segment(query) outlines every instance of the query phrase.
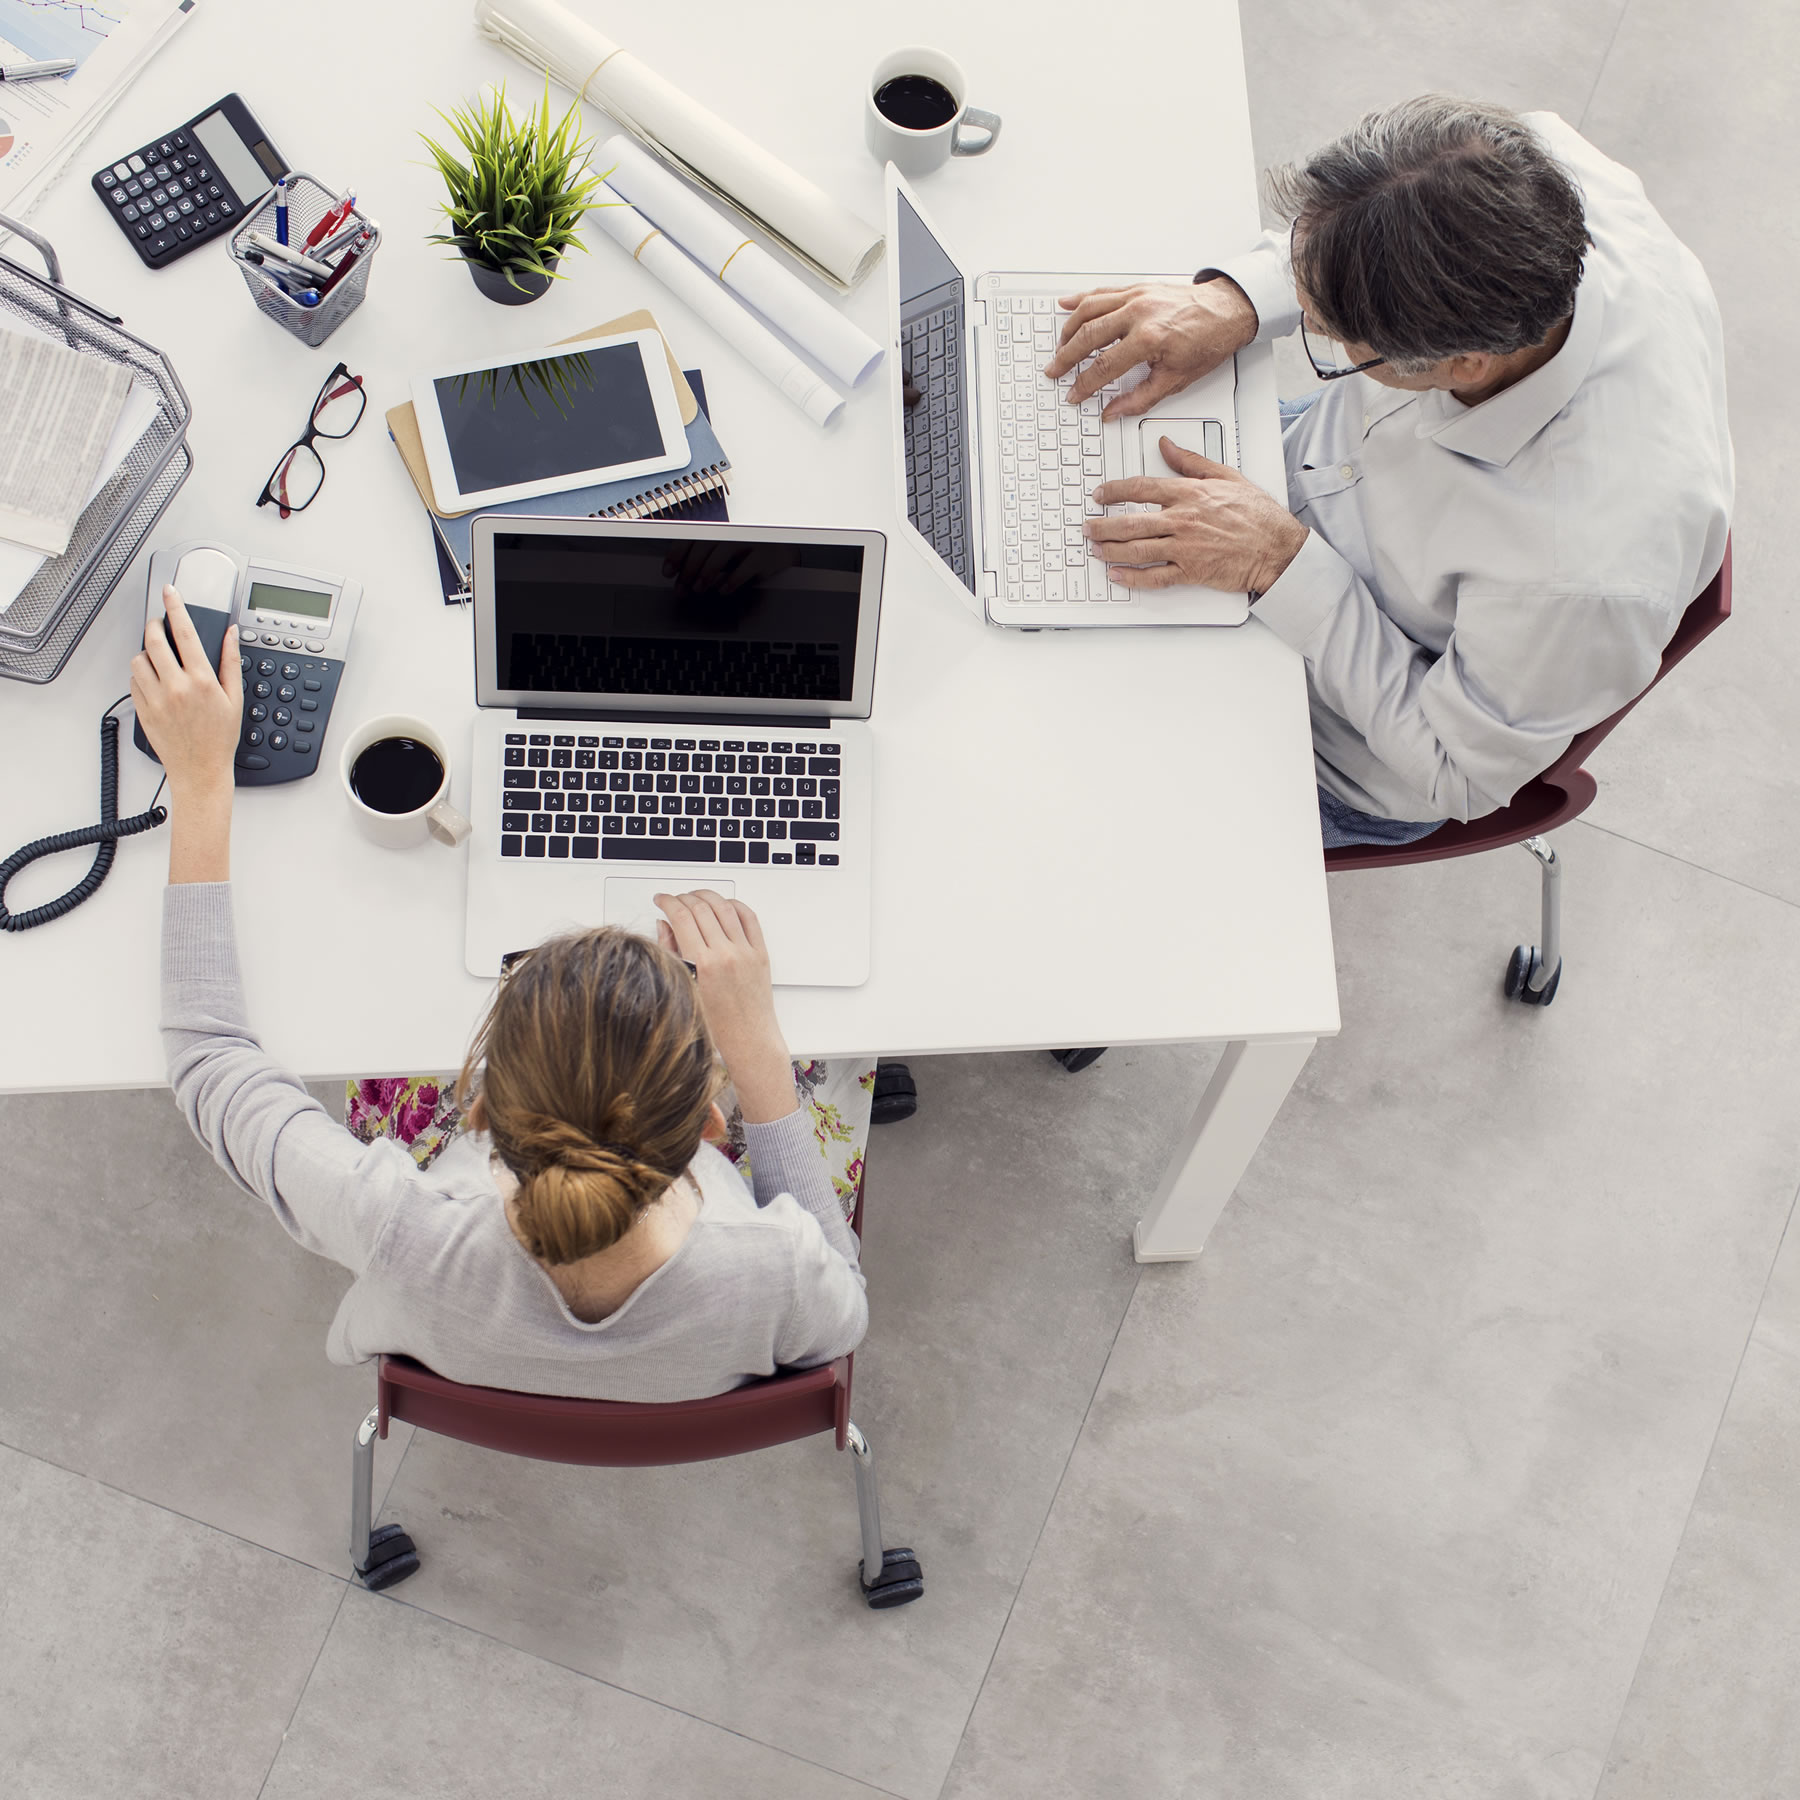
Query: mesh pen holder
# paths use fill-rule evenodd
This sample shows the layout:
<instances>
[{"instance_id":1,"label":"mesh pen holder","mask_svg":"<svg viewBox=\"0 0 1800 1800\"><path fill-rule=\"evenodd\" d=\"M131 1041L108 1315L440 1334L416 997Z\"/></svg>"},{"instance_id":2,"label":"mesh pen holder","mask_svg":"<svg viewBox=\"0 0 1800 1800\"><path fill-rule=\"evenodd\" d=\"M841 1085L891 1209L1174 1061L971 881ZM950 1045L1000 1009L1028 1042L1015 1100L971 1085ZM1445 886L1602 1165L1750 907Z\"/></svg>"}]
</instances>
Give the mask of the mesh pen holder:
<instances>
[{"instance_id":1,"label":"mesh pen holder","mask_svg":"<svg viewBox=\"0 0 1800 1800\"><path fill-rule=\"evenodd\" d=\"M373 234L353 268L312 306L305 306L264 274L262 268L243 259L250 231L258 231L270 238L276 237L274 193L246 218L230 240L230 250L258 309L311 347L320 346L363 300L380 237L379 228L355 207L344 223L357 219ZM300 249L313 228L340 202L341 197L306 173L294 170L288 177L289 242L293 248Z\"/></svg>"}]
</instances>

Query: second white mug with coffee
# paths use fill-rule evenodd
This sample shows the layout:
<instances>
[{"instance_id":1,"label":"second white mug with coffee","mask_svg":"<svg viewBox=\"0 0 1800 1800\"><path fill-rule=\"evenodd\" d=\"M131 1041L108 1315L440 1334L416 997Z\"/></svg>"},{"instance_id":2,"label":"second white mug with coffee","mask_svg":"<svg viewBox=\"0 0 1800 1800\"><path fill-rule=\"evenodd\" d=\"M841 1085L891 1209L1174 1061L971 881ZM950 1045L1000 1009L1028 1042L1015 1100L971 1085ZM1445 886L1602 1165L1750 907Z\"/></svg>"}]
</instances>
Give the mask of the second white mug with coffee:
<instances>
[{"instance_id":1,"label":"second white mug with coffee","mask_svg":"<svg viewBox=\"0 0 1800 1800\"><path fill-rule=\"evenodd\" d=\"M339 763L344 792L360 828L370 839L389 848L409 848L433 837L449 846L462 842L472 829L469 820L449 803L450 758L442 736L425 721L405 715L385 715L365 722L347 738Z\"/></svg>"},{"instance_id":2,"label":"second white mug with coffee","mask_svg":"<svg viewBox=\"0 0 1800 1800\"><path fill-rule=\"evenodd\" d=\"M952 156L979 156L994 148L1002 125L999 115L968 105L968 82L960 65L946 53L926 46L912 46L891 52L876 65L865 94L865 142L879 161L892 161L904 176L915 177L935 171ZM966 135L971 130L985 136Z\"/></svg>"}]
</instances>

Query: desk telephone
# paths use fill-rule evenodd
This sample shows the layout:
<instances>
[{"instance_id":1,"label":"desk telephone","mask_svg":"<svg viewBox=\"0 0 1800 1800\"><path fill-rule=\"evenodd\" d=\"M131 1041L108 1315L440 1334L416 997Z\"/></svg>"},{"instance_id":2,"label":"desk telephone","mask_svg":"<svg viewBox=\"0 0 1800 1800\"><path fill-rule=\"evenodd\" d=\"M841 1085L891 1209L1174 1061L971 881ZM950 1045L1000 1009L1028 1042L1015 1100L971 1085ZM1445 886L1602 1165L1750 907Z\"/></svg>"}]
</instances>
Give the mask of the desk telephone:
<instances>
[{"instance_id":1,"label":"desk telephone","mask_svg":"<svg viewBox=\"0 0 1800 1800\"><path fill-rule=\"evenodd\" d=\"M166 630L162 595L165 584L180 592L205 652L215 670L228 625L238 625L244 712L233 777L238 786L274 785L304 778L317 768L361 596L360 584L338 576L246 556L220 543L192 542L154 553L148 571L145 628ZM126 694L103 714L101 724L101 819L93 826L34 840L0 863L0 931L17 932L66 915L97 891L111 867L119 839L153 829L168 817L159 803L125 819L118 815L118 709L130 697ZM42 905L15 913L5 906L6 885L33 860L90 845L97 847L88 873L64 894ZM139 724L133 739L143 754L157 760Z\"/></svg>"},{"instance_id":2,"label":"desk telephone","mask_svg":"<svg viewBox=\"0 0 1800 1800\"><path fill-rule=\"evenodd\" d=\"M215 668L228 624L237 623L243 684L243 723L234 765L238 786L272 785L302 779L319 766L324 738L361 596L360 584L336 575L253 558L218 543L192 542L154 553L150 564L146 601L146 629L163 618L163 585L173 585L183 599L209 660ZM134 728L134 742L146 755L155 756L139 725Z\"/></svg>"}]
</instances>

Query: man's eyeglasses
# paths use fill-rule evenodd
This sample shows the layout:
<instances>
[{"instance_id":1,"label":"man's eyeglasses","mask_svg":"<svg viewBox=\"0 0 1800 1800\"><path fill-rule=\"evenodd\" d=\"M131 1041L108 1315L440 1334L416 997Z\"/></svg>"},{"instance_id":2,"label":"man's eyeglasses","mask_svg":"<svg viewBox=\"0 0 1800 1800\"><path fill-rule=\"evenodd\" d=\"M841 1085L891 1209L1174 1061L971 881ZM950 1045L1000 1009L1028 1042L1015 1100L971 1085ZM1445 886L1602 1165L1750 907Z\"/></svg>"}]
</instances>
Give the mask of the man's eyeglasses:
<instances>
[{"instance_id":1,"label":"man's eyeglasses","mask_svg":"<svg viewBox=\"0 0 1800 1800\"><path fill-rule=\"evenodd\" d=\"M306 508L317 497L325 479L325 467L315 441L346 438L358 426L366 404L362 376L352 375L340 361L321 387L311 409L308 428L284 454L263 489L256 505L277 505L282 519Z\"/></svg>"},{"instance_id":2,"label":"man's eyeglasses","mask_svg":"<svg viewBox=\"0 0 1800 1800\"><path fill-rule=\"evenodd\" d=\"M1320 331L1309 323L1303 313L1301 323L1302 342L1317 377L1323 381L1339 379L1385 364L1388 359L1379 356L1356 362L1343 343Z\"/></svg>"}]
</instances>

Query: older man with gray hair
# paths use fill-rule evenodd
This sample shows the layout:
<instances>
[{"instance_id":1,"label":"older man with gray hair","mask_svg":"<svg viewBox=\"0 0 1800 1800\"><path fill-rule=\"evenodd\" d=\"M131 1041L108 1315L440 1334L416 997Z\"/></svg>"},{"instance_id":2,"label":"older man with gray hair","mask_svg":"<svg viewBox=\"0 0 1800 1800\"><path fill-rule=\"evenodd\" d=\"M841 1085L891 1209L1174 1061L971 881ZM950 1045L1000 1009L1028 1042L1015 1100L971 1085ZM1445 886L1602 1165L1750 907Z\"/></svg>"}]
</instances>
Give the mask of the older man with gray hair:
<instances>
[{"instance_id":1,"label":"older man with gray hair","mask_svg":"<svg viewBox=\"0 0 1800 1800\"><path fill-rule=\"evenodd\" d=\"M1152 502L1155 509L1089 520L1093 550L1127 586L1192 582L1253 592L1257 614L1306 659L1324 842L1405 842L1502 807L1581 732L1647 687L1685 608L1722 564L1734 484L1719 311L1701 268L1648 202L1640 182L1551 114L1530 115L1429 95L1374 114L1302 163L1272 173L1270 195L1290 224L1182 288L1140 287L1075 295L1051 377L1086 362L1068 397L1075 403L1139 364L1149 374L1108 406L1114 416L1140 412L1250 343L1299 330L1321 387L1283 410L1287 508L1234 472L1163 440L1163 458L1183 478L1116 481L1098 491L1101 503Z\"/></svg>"}]
</instances>

